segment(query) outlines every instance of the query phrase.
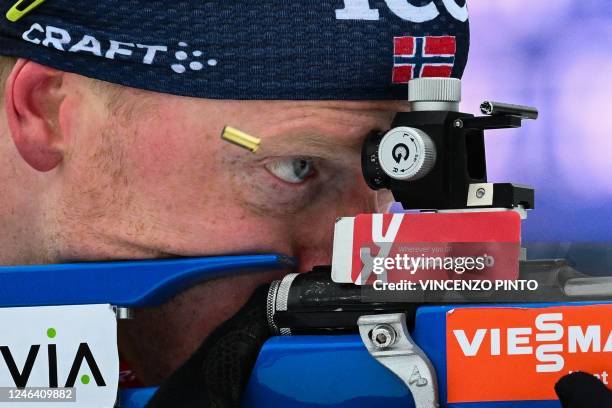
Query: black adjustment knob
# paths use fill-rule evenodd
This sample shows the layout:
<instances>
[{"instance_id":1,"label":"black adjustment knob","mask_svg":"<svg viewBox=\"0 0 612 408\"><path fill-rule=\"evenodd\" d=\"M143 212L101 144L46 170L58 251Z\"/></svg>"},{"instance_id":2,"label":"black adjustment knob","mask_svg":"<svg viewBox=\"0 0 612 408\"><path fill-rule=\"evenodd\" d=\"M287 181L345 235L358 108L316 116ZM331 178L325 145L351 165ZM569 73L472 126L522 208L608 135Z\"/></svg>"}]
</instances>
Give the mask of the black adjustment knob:
<instances>
[{"instance_id":1,"label":"black adjustment knob","mask_svg":"<svg viewBox=\"0 0 612 408\"><path fill-rule=\"evenodd\" d=\"M388 188L388 184L389 178L382 169L380 165L378 153L380 143L384 134L380 133L371 133L366 139L362 148L362 170L364 178L368 186L374 190Z\"/></svg>"}]
</instances>

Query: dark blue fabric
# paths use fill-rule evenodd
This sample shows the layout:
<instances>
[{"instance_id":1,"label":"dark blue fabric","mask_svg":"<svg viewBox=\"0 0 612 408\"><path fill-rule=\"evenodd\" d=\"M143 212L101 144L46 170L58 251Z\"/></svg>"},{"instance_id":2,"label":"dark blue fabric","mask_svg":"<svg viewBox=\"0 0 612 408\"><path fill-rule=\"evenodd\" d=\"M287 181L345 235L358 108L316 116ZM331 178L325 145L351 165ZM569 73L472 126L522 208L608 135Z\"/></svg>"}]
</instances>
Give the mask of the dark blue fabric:
<instances>
[{"instance_id":1,"label":"dark blue fabric","mask_svg":"<svg viewBox=\"0 0 612 408\"><path fill-rule=\"evenodd\" d=\"M23 57L59 69L106 81L133 87L172 94L215 99L290 99L320 100L405 99L407 85L391 83L394 60L393 38L397 36L433 36L450 35L456 37L457 51L452 76L461 77L467 60L469 37L468 21L462 22L449 13L443 0L410 0L410 5L421 6L433 2L440 15L430 21L415 23L401 18L388 7L388 1L370 0L370 10L378 9L379 20L336 19L336 10L344 8L345 0L315 1L302 0L212 1L90 0L48 0L18 22L12 23L3 17L16 0L0 0L2 15L0 26L0 55ZM105 57L110 47L110 40L133 44L119 46L127 56L115 52L112 59ZM61 42L62 51L54 48L53 43L42 44L50 30ZM153 60L145 64L146 53L155 51L149 46L165 46L167 51L156 51ZM444 0L462 6L466 0ZM100 54L95 46L95 40L100 42ZM23 40L24 32L29 41Z\"/></svg>"}]
</instances>

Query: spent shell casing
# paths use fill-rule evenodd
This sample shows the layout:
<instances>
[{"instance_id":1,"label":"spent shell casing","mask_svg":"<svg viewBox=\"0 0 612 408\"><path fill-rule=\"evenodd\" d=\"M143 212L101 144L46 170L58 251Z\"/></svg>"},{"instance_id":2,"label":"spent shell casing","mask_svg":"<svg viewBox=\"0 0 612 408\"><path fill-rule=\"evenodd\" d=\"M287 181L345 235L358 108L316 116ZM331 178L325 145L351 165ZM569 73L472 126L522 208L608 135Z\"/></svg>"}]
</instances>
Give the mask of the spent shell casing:
<instances>
[{"instance_id":1,"label":"spent shell casing","mask_svg":"<svg viewBox=\"0 0 612 408\"><path fill-rule=\"evenodd\" d=\"M255 137L248 134L244 132L229 126L226 126L223 130L222 135L222 139L236 145L246 149L254 153L258 150L261 142L261 139Z\"/></svg>"}]
</instances>

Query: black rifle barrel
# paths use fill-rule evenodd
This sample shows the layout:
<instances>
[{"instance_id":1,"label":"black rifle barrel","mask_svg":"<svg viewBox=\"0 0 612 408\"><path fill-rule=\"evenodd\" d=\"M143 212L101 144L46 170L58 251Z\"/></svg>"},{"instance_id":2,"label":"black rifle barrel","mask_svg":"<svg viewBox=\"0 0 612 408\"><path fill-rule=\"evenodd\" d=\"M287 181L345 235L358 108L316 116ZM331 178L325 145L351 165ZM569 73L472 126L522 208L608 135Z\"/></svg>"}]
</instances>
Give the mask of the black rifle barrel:
<instances>
[{"instance_id":1,"label":"black rifle barrel","mask_svg":"<svg viewBox=\"0 0 612 408\"><path fill-rule=\"evenodd\" d=\"M314 268L312 272L301 274L290 274L280 281L275 281L270 288L267 301L268 323L276 333L285 334L344 332L357 332L357 319L364 315L396 313L406 313L408 327L412 328L418 307L427 304L446 305L472 303L486 304L560 302L584 300L612 300L611 279L590 277L575 270L563 260L536 260L520 262L519 280L537 282L537 290L487 290L479 291L417 290L383 291L375 290L372 285L359 286L351 283L335 283L331 277L331 267L327 266Z\"/></svg>"}]
</instances>

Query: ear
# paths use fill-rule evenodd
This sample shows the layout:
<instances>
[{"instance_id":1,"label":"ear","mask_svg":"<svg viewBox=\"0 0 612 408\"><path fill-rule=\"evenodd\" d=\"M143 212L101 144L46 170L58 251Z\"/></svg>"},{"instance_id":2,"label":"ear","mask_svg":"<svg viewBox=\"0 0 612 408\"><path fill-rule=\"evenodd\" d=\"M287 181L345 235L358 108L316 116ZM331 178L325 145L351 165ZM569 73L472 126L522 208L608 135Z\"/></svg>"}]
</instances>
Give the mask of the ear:
<instances>
[{"instance_id":1,"label":"ear","mask_svg":"<svg viewBox=\"0 0 612 408\"><path fill-rule=\"evenodd\" d=\"M59 116L60 108L65 96L62 92L62 83L64 74L60 71L23 59L19 59L7 81L5 89L5 106L9 127L14 143L23 159L32 167L37 170L43 172L49 171L55 168L61 163L63 158L64 136L59 125Z\"/></svg>"}]
</instances>

